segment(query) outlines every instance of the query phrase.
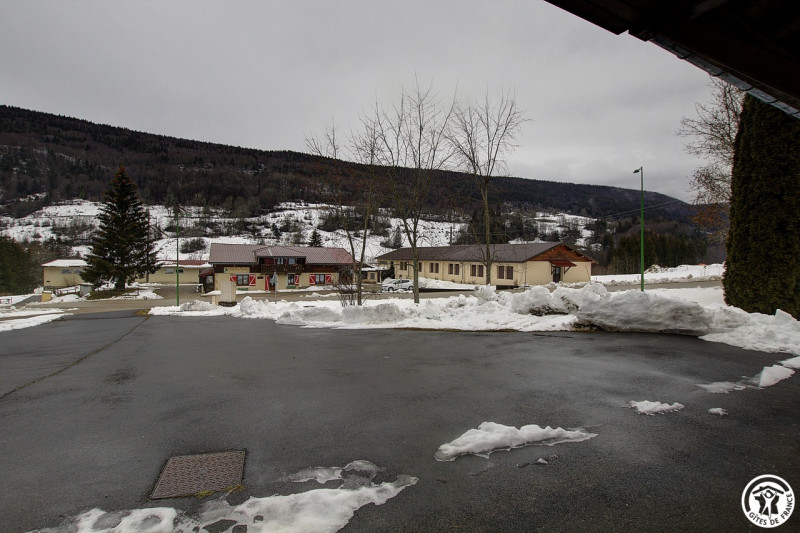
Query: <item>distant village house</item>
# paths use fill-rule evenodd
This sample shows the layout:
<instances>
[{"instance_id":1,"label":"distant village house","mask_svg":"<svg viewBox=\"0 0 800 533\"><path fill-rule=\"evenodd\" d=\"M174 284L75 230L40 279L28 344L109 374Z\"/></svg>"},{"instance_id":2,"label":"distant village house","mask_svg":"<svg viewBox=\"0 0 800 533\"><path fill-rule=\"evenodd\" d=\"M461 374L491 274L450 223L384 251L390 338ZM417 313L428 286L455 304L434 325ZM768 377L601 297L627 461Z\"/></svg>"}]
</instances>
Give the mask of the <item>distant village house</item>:
<instances>
[{"instance_id":1,"label":"distant village house","mask_svg":"<svg viewBox=\"0 0 800 533\"><path fill-rule=\"evenodd\" d=\"M176 266L176 261L161 260L157 271L134 281L144 283L175 284L177 278L181 284L198 284L200 271L210 266L205 260L179 260ZM87 264L83 259L62 259L43 264L43 286L46 291L77 286L84 282L81 275ZM176 276L176 267L178 271Z\"/></svg>"},{"instance_id":2,"label":"distant village house","mask_svg":"<svg viewBox=\"0 0 800 533\"><path fill-rule=\"evenodd\" d=\"M344 248L289 246L276 246L211 243L209 261L213 268L213 290L220 290L220 280L229 280L235 282L238 290L273 290L296 289L314 286L324 287L337 284L342 273L352 268L353 258ZM207 282L203 287L207 290L212 288Z\"/></svg>"},{"instance_id":3,"label":"distant village house","mask_svg":"<svg viewBox=\"0 0 800 533\"><path fill-rule=\"evenodd\" d=\"M527 285L543 285L552 282L587 282L591 280L592 265L595 261L563 243L498 244L490 246L492 263L491 284L503 287L513 287ZM485 262L486 248L482 245L455 245L457 246L419 247L419 275L426 278L465 284L485 284L487 279ZM401 248L376 257L378 264L387 268L394 268L394 278L413 278L413 257L411 248Z\"/></svg>"}]
</instances>

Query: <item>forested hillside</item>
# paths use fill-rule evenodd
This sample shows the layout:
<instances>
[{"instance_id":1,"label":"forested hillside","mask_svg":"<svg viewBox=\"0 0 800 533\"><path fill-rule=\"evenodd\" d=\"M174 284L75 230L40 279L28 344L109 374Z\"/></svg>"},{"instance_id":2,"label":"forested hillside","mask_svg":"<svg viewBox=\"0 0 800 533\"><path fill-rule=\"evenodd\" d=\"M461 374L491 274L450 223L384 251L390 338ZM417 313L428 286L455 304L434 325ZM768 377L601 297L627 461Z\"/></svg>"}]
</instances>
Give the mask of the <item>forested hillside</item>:
<instances>
[{"instance_id":1,"label":"forested hillside","mask_svg":"<svg viewBox=\"0 0 800 533\"><path fill-rule=\"evenodd\" d=\"M96 124L82 120L0 105L0 204L7 215L18 216L34 211L45 204L75 198L98 201L119 165L124 165L139 188L143 201L149 204L169 204L176 201L185 205L223 207L235 216L254 216L284 201L324 202L330 184L335 182L345 189L353 186L353 178L365 168L359 165L288 151L264 151L167 137ZM574 184L508 177L496 179L494 195L497 204L522 209L547 209L593 217L605 217L638 209L639 191L612 187ZM477 196L473 182L459 173L441 172L429 199L431 213L457 208L468 214ZM648 216L685 222L691 213L690 205L660 194L647 192Z\"/></svg>"}]
</instances>

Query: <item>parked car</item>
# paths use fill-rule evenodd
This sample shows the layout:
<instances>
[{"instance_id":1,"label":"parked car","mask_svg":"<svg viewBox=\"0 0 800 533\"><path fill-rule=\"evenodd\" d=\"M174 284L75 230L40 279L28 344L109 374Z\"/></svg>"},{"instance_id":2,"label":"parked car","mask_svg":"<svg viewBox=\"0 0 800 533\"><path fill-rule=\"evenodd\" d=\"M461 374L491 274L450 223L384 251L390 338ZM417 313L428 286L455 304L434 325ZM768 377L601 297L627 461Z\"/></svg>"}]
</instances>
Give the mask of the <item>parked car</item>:
<instances>
[{"instance_id":1,"label":"parked car","mask_svg":"<svg viewBox=\"0 0 800 533\"><path fill-rule=\"evenodd\" d=\"M382 290L385 292L393 292L401 290L413 290L413 281L408 279L397 279L395 280L385 280L382 284Z\"/></svg>"}]
</instances>

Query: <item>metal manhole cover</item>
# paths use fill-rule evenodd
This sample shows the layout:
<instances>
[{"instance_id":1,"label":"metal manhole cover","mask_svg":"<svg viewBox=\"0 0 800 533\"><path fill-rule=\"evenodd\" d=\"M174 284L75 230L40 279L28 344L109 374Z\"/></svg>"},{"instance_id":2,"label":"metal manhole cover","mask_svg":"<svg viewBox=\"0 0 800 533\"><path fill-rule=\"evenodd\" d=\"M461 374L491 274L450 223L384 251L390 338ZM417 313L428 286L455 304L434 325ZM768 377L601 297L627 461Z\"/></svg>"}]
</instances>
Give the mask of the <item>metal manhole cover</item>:
<instances>
[{"instance_id":1,"label":"metal manhole cover","mask_svg":"<svg viewBox=\"0 0 800 533\"><path fill-rule=\"evenodd\" d=\"M170 457L160 475L150 499L158 499L188 496L209 492L216 492L231 488L240 484L242 479L245 455L245 451L231 451L225 452Z\"/></svg>"}]
</instances>

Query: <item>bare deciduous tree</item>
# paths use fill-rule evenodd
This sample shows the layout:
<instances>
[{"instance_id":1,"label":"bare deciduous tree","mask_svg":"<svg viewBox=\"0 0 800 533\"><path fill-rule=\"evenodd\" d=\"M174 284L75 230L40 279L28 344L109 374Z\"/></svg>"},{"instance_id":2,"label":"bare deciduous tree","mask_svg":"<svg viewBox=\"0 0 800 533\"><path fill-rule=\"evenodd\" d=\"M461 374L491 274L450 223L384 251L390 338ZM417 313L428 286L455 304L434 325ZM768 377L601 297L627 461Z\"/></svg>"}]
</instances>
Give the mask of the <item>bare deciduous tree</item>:
<instances>
[{"instance_id":1,"label":"bare deciduous tree","mask_svg":"<svg viewBox=\"0 0 800 533\"><path fill-rule=\"evenodd\" d=\"M515 97L510 91L502 92L496 100L492 100L487 89L482 101L472 101L468 100L456 108L448 135L448 139L452 147L461 170L473 176L481 196L484 222L484 229L482 258L486 269L486 283L490 284L493 263L490 202L490 187L492 178L505 170L505 156L516 147L514 141L525 119L517 104Z\"/></svg>"},{"instance_id":2,"label":"bare deciduous tree","mask_svg":"<svg viewBox=\"0 0 800 533\"><path fill-rule=\"evenodd\" d=\"M381 108L377 102L372 113L362 119L366 128L374 132L378 141L376 162L388 169L393 214L399 219L412 253L414 301L419 304L419 246L421 242L420 225L431 189L431 184L438 171L443 169L453 153L445 138L454 109L454 101L448 106L443 105L431 86L422 89L417 81L412 91L402 89L399 101L388 108Z\"/></svg>"},{"instance_id":3,"label":"bare deciduous tree","mask_svg":"<svg viewBox=\"0 0 800 533\"><path fill-rule=\"evenodd\" d=\"M711 99L707 104L696 103L697 118L683 118L677 135L690 139L685 145L687 152L707 160L706 165L694 171L690 179L690 187L695 193L695 204L699 206L694 221L709 231L716 240L724 240L727 230L726 223L731 191L731 176L736 138L744 95L743 91L717 78L711 78Z\"/></svg>"},{"instance_id":4,"label":"bare deciduous tree","mask_svg":"<svg viewBox=\"0 0 800 533\"><path fill-rule=\"evenodd\" d=\"M343 305L352 304L362 305L364 298L363 282L361 271L365 261L366 245L376 217L379 204L379 181L375 178L374 171L377 160L377 151L378 141L375 131L366 126L362 131L350 134L347 150L351 158L365 166L366 172L358 176L352 183L351 190L347 190L342 182L342 172L337 173L337 181L332 188L333 202L331 208L334 215L342 224L353 262L351 266L352 277L347 284L340 283L339 290L342 295L345 285L351 296L346 298L341 298ZM305 142L309 150L314 154L339 160L341 149L333 122L324 128L320 135L308 137ZM355 301L351 298L354 293Z\"/></svg>"}]
</instances>

